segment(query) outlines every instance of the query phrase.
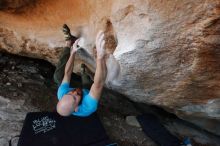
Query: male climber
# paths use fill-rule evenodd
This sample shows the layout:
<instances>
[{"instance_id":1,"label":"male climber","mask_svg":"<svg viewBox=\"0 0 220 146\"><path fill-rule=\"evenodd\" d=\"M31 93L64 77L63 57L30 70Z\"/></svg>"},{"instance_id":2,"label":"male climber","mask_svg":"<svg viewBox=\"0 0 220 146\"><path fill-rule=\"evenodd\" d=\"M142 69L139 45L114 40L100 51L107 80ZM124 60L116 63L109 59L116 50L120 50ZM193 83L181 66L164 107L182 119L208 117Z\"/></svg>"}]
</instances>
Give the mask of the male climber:
<instances>
[{"instance_id":1,"label":"male climber","mask_svg":"<svg viewBox=\"0 0 220 146\"><path fill-rule=\"evenodd\" d=\"M105 59L105 55L106 55L104 47L105 43L104 38L104 33L101 31L97 34L95 43L97 52L96 65L96 69L94 78L94 82L92 83L90 78L85 73L85 65L82 65L82 72L81 70L82 76L82 83L80 86L80 80L77 75L73 73L74 61L76 53L80 48L78 45L79 39L71 35L70 31L67 25L64 25L63 28L64 33L66 36L66 46L58 64L54 76L55 81L59 86L57 94L59 100L57 106L57 111L60 115L64 116L68 116L72 114L78 116L84 117L88 116L97 110L98 102L102 92L107 75L107 71Z\"/></svg>"}]
</instances>

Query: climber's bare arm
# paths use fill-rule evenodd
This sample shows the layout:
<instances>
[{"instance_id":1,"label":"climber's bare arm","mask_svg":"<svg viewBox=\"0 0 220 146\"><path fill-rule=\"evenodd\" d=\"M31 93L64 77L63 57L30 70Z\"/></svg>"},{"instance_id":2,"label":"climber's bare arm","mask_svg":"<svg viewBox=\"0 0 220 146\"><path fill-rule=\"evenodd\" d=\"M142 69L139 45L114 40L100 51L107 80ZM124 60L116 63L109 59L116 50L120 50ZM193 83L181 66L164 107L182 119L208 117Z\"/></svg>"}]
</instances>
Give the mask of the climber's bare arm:
<instances>
[{"instance_id":1,"label":"climber's bare arm","mask_svg":"<svg viewBox=\"0 0 220 146\"><path fill-rule=\"evenodd\" d=\"M65 67L64 77L63 78L62 83L67 83L65 82L70 83L72 71L73 71L74 63L75 55L77 50L79 49L77 47L79 40L80 39L76 40L72 47L71 48L70 55Z\"/></svg>"},{"instance_id":2,"label":"climber's bare arm","mask_svg":"<svg viewBox=\"0 0 220 146\"><path fill-rule=\"evenodd\" d=\"M101 30L97 35L96 40L97 59L96 60L96 69L95 73L94 82L90 90L90 95L98 100L100 99L101 95L105 82L107 74L107 69L105 59L105 51L104 47L105 43L104 38L104 34Z\"/></svg>"}]
</instances>

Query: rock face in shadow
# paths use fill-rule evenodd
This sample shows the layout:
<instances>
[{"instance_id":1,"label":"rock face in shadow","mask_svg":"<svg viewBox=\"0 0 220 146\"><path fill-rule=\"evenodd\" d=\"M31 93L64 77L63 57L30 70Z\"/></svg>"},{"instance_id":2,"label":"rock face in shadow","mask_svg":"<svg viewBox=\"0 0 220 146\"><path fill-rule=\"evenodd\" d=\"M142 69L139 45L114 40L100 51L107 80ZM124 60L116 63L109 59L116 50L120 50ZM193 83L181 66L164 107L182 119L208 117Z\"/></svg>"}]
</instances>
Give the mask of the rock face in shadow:
<instances>
[{"instance_id":1,"label":"rock face in shadow","mask_svg":"<svg viewBox=\"0 0 220 146\"><path fill-rule=\"evenodd\" d=\"M0 10L15 11L16 11L22 8L27 7L34 4L36 1L37 0L1 0L0 3Z\"/></svg>"},{"instance_id":2,"label":"rock face in shadow","mask_svg":"<svg viewBox=\"0 0 220 146\"><path fill-rule=\"evenodd\" d=\"M30 111L37 111L37 109L32 106L24 106L24 100L10 100L1 96L0 97L0 106L1 104L0 111L0 121L1 129L0 133L1 137L0 140L0 144L4 146L8 146L9 144L10 139L12 143L12 146L16 146L18 141L18 137L15 137L19 135L22 128L24 118L25 118L27 112Z\"/></svg>"},{"instance_id":3,"label":"rock face in shadow","mask_svg":"<svg viewBox=\"0 0 220 146\"><path fill-rule=\"evenodd\" d=\"M106 85L110 88L125 95L133 101L151 104L159 106L185 120L189 121L214 134L220 135L220 43L220 4L219 0L211 0L207 1L199 0L175 1L162 1L144 0L130 1L126 0L122 1L111 0L103 1L77 0L79 1L66 0L48 1L39 0L27 7L19 7L16 13L16 7L8 5L3 8L0 12L0 50L16 54L44 59L56 64L64 44L63 37L61 30L62 24L66 23L70 26L73 33L81 29L83 33L83 38L80 44L87 51L85 54L95 59L94 41L95 35L99 29L103 29L106 34L106 48L108 53L112 53L113 60L108 61L108 69L110 76ZM77 56L76 66L74 70L78 72L81 61L86 63L93 72L95 68L94 60L88 59L82 54ZM9 12L8 8L15 9Z\"/></svg>"}]
</instances>

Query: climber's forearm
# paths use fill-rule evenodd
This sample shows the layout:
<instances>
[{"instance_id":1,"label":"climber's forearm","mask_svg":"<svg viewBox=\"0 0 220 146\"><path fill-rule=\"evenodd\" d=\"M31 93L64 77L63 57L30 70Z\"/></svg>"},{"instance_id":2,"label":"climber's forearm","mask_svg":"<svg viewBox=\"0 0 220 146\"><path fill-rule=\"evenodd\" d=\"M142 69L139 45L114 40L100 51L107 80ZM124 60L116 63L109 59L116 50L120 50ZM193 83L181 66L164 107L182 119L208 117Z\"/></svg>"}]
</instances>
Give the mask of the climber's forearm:
<instances>
[{"instance_id":1,"label":"climber's forearm","mask_svg":"<svg viewBox=\"0 0 220 146\"><path fill-rule=\"evenodd\" d=\"M102 59L97 59L96 65L96 69L95 73L94 82L90 90L90 95L97 99L99 99L101 96L102 90L104 86L107 74L107 69L106 64L104 58L100 58Z\"/></svg>"},{"instance_id":2,"label":"climber's forearm","mask_svg":"<svg viewBox=\"0 0 220 146\"><path fill-rule=\"evenodd\" d=\"M66 64L65 68L64 77L62 82L68 82L69 84L71 77L71 76L73 69L74 65L75 53L71 53L73 54L70 54L70 56Z\"/></svg>"},{"instance_id":3,"label":"climber's forearm","mask_svg":"<svg viewBox=\"0 0 220 146\"><path fill-rule=\"evenodd\" d=\"M103 87L105 83L107 73L107 69L106 64L104 58L100 58L102 59L97 59L96 66L97 64L96 69L94 80L94 84L99 87Z\"/></svg>"}]
</instances>

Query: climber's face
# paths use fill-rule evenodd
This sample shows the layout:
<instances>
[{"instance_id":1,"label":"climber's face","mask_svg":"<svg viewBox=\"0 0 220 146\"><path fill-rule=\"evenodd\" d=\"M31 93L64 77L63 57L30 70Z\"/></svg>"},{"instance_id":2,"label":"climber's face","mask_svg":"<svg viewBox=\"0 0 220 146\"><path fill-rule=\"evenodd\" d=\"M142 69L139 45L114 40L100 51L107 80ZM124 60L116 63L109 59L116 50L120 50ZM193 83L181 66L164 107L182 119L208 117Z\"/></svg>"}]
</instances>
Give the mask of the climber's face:
<instances>
[{"instance_id":1,"label":"climber's face","mask_svg":"<svg viewBox=\"0 0 220 146\"><path fill-rule=\"evenodd\" d=\"M60 101L58 102L57 107L57 111L60 115L64 116L68 116L72 114L73 112L77 112L78 110L78 106L81 100L82 96L82 90L79 88L74 89L76 90L71 91L64 95Z\"/></svg>"},{"instance_id":2,"label":"climber's face","mask_svg":"<svg viewBox=\"0 0 220 146\"><path fill-rule=\"evenodd\" d=\"M72 98L72 105L75 112L79 111L78 110L78 106L81 100L82 96L82 89L78 88L74 89L76 90L70 91L67 95L67 96L71 96Z\"/></svg>"}]
</instances>

